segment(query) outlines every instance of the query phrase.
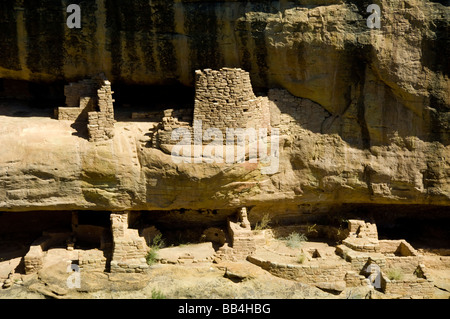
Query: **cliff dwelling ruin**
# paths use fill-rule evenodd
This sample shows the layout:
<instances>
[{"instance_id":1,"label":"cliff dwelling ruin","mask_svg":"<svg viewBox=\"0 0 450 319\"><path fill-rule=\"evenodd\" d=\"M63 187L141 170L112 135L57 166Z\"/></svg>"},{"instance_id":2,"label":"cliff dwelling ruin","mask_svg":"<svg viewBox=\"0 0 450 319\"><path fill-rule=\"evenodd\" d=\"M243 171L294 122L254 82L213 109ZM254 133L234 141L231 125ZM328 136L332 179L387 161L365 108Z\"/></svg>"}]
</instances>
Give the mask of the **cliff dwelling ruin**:
<instances>
[{"instance_id":1,"label":"cliff dwelling ruin","mask_svg":"<svg viewBox=\"0 0 450 319\"><path fill-rule=\"evenodd\" d=\"M343 217L338 221L324 207L316 206L299 207L298 217L273 215L274 219L261 227L261 223L268 215L267 210L251 207L213 209L137 210L110 211L74 210L47 212L5 212L0 215L2 230L2 244L10 247L2 252L1 272L3 289L8 289L58 262L85 274L101 273L145 276L151 271L152 265L188 265L211 264L225 270L225 277L238 282L247 275L236 273L230 264L246 262L277 277L310 285L332 295L348 294L352 289L365 289L365 294L378 293L384 297L421 298L434 298L436 289L433 274L449 267L450 246L441 247L443 240L449 241L448 234L440 237L445 228L436 224L440 221L449 222L446 214L437 214L433 207L427 207L437 220L419 218L420 214L404 214L404 209L390 205L380 206L346 205L333 208L335 214ZM280 89L271 89L267 96L255 96L248 73L240 69L224 68L216 71L209 69L197 71L193 108L165 109L149 112L134 111L128 107L128 128L138 123L149 130L141 133L141 147L153 149L168 154L178 141L173 139L173 131L181 127L193 133L195 120L203 122L202 133L212 127L224 132L229 128L281 128L284 135L289 129L289 121L271 113L271 108L296 109L291 118L300 119L306 114L323 112L313 102L295 97ZM124 122L121 116L116 121L112 85L102 73L91 78L68 84L64 86L65 106L55 108L53 119L75 129L77 138L86 141L93 149L110 144L117 137L117 126ZM429 223L437 235L428 237L428 241L421 240L421 234L427 229L419 226L421 222ZM413 242L424 248L417 250L409 241L399 237L401 227L411 227L418 233L402 232ZM28 215L37 222L25 232L20 225L22 216ZM401 226L401 219L408 216L413 223ZM106 176L96 176L100 183L110 183ZM9 193L9 199L21 199L20 194ZM88 289L82 278L78 290ZM379 239L378 225L382 231L384 239ZM155 238L165 245L155 246ZM51 297L59 293L46 291Z\"/></svg>"},{"instance_id":2,"label":"cliff dwelling ruin","mask_svg":"<svg viewBox=\"0 0 450 319\"><path fill-rule=\"evenodd\" d=\"M32 7L29 1L5 1L0 8L0 54L0 298L120 298L124 296L183 298L449 299L450 295L450 127L449 66L443 57L448 50L449 6L437 1L381 0L382 19L380 28L367 28L367 13L359 1L81 1L81 28L65 28L66 11L59 12L60 1L49 0Z\"/></svg>"}]
</instances>

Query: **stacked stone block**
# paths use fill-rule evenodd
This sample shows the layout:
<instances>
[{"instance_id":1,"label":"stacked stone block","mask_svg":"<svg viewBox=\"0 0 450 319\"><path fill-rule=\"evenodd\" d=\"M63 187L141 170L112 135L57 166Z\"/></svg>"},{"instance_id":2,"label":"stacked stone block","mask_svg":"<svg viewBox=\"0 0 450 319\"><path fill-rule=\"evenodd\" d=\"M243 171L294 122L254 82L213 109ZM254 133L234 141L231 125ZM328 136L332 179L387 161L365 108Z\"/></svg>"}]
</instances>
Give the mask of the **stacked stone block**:
<instances>
[{"instance_id":1,"label":"stacked stone block","mask_svg":"<svg viewBox=\"0 0 450 319\"><path fill-rule=\"evenodd\" d=\"M114 118L114 114L112 94L114 93L111 89L111 84L108 80L100 79L100 89L97 90L98 106L99 112L88 112L88 120L89 140L94 142L108 140L114 137L114 126L115 122Z\"/></svg>"},{"instance_id":2,"label":"stacked stone block","mask_svg":"<svg viewBox=\"0 0 450 319\"><path fill-rule=\"evenodd\" d=\"M378 239L378 234L376 224L369 223L361 220L349 220L348 223L349 233L350 231L350 236L360 238L369 238Z\"/></svg>"},{"instance_id":3,"label":"stacked stone block","mask_svg":"<svg viewBox=\"0 0 450 319\"><path fill-rule=\"evenodd\" d=\"M366 277L357 273L356 271L347 271L344 278L347 287L356 287L363 286L368 284Z\"/></svg>"},{"instance_id":4,"label":"stacked stone block","mask_svg":"<svg viewBox=\"0 0 450 319\"><path fill-rule=\"evenodd\" d=\"M180 142L177 140L172 140L172 130L182 127L188 129L193 137L193 130L191 125L193 118L193 113L192 109L182 109L176 110L172 109L164 110L162 119L160 125L156 128L157 132L153 137L152 142L152 146L159 147L163 144L174 145Z\"/></svg>"},{"instance_id":5,"label":"stacked stone block","mask_svg":"<svg viewBox=\"0 0 450 319\"><path fill-rule=\"evenodd\" d=\"M376 224L369 223L361 220L349 220L348 222L349 236L343 240L343 244L352 249L357 251L366 252L379 252L380 249Z\"/></svg>"},{"instance_id":6,"label":"stacked stone block","mask_svg":"<svg viewBox=\"0 0 450 319\"><path fill-rule=\"evenodd\" d=\"M409 274L408 278L400 280L389 280L383 272L382 277L381 283L383 292L387 294L398 295L410 297L423 298L432 298L434 294L434 283L429 274L426 268L423 264L419 264L415 270L413 274Z\"/></svg>"},{"instance_id":7,"label":"stacked stone block","mask_svg":"<svg viewBox=\"0 0 450 319\"><path fill-rule=\"evenodd\" d=\"M268 128L270 125L270 116L268 98L256 97L252 88L249 73L241 69L227 68L223 68L219 70L204 69L206 70L196 70L196 81L195 88L196 92L194 110L194 121L201 120L204 131L209 128L217 128L225 132L226 128L255 128L264 127Z\"/></svg>"},{"instance_id":8,"label":"stacked stone block","mask_svg":"<svg viewBox=\"0 0 450 319\"><path fill-rule=\"evenodd\" d=\"M196 71L195 96L195 101L193 115L191 109L189 115L183 114L177 114L172 110L166 110L170 115L165 114L160 128L157 135L157 142L152 145L174 145L180 141L175 140L171 140L171 134L174 129L181 127L186 127L193 137L193 124L200 123L202 130L202 135L207 129L212 128L219 129L222 133L224 145L226 142L226 137L227 128L234 129L241 129L254 128L257 134L260 128L267 128L270 135L270 119L269 102L267 97L256 97L252 88L249 73L241 69L225 68L218 70L205 69ZM209 140L202 140L203 144L210 144Z\"/></svg>"},{"instance_id":9,"label":"stacked stone block","mask_svg":"<svg viewBox=\"0 0 450 319\"><path fill-rule=\"evenodd\" d=\"M237 224L229 221L229 231L232 242L233 254L235 256L239 259L244 259L248 256L253 254L256 249L256 245L254 237L251 229L247 229L243 228Z\"/></svg>"},{"instance_id":10,"label":"stacked stone block","mask_svg":"<svg viewBox=\"0 0 450 319\"><path fill-rule=\"evenodd\" d=\"M414 280L401 280L391 281L387 279L385 284L382 289L383 289L384 293L389 294L407 296L415 296L423 298L432 298L434 293L434 286L433 281L421 278L418 278Z\"/></svg>"},{"instance_id":11,"label":"stacked stone block","mask_svg":"<svg viewBox=\"0 0 450 319\"><path fill-rule=\"evenodd\" d=\"M216 255L218 257L221 259L238 260L245 260L248 256L253 254L256 250L256 241L253 233L251 229L250 224L247 217L246 208L242 208L240 212L237 215L237 220L235 221L228 219L228 231L231 241L231 247L226 244L219 249Z\"/></svg>"},{"instance_id":12,"label":"stacked stone block","mask_svg":"<svg viewBox=\"0 0 450 319\"><path fill-rule=\"evenodd\" d=\"M107 140L112 138L114 134L114 123L115 125L112 94L114 93L111 89L111 84L102 73L90 79L86 79L75 83L71 83L65 87L66 107L59 107L56 111L58 120L69 120L87 123L90 141L94 142Z\"/></svg>"},{"instance_id":13,"label":"stacked stone block","mask_svg":"<svg viewBox=\"0 0 450 319\"><path fill-rule=\"evenodd\" d=\"M35 273L41 269L43 265L43 262L44 252L42 248L42 242L34 242L31 246L29 251L24 258L25 272L27 274Z\"/></svg>"},{"instance_id":14,"label":"stacked stone block","mask_svg":"<svg viewBox=\"0 0 450 319\"><path fill-rule=\"evenodd\" d=\"M145 257L148 251L148 247L144 238L139 236L138 230L134 229L128 229L128 213L111 213L111 227L113 238L113 252L110 267L110 271L113 273L138 273L143 271L148 268Z\"/></svg>"},{"instance_id":15,"label":"stacked stone block","mask_svg":"<svg viewBox=\"0 0 450 319\"><path fill-rule=\"evenodd\" d=\"M368 252L364 252L356 251L349 247L345 245L338 245L336 248L336 254L340 256L345 260L351 264L352 270L359 271L363 270L369 263L374 262L383 270L386 266L386 261L385 256L380 253Z\"/></svg>"},{"instance_id":16,"label":"stacked stone block","mask_svg":"<svg viewBox=\"0 0 450 319\"><path fill-rule=\"evenodd\" d=\"M64 87L64 92L66 99L66 106L57 108L56 113L56 117L60 120L83 121L87 121L87 113L94 110L96 101L96 81L93 79L85 79L75 83L71 83Z\"/></svg>"},{"instance_id":17,"label":"stacked stone block","mask_svg":"<svg viewBox=\"0 0 450 319\"><path fill-rule=\"evenodd\" d=\"M347 263L338 261L333 264L330 263L326 264L310 264L306 265L298 264L288 264L268 261L256 256L248 256L248 261L266 270L275 276L308 284L317 284L323 282L331 282L344 281L347 272L351 271L350 267ZM358 276L359 283L364 283Z\"/></svg>"},{"instance_id":18,"label":"stacked stone block","mask_svg":"<svg viewBox=\"0 0 450 319\"><path fill-rule=\"evenodd\" d=\"M104 272L107 267L107 257L105 256L103 251L96 249L85 251L81 250L79 253L79 258L78 260L80 268L84 271L93 272Z\"/></svg>"}]
</instances>

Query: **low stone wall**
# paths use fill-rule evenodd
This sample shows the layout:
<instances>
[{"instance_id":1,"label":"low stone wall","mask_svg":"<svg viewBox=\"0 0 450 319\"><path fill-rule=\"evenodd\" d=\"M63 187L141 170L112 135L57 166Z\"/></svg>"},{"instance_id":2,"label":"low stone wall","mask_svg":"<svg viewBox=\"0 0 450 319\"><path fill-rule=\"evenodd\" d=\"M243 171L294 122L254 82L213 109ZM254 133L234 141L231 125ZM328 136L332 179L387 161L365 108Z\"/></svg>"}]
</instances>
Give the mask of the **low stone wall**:
<instances>
[{"instance_id":1,"label":"low stone wall","mask_svg":"<svg viewBox=\"0 0 450 319\"><path fill-rule=\"evenodd\" d=\"M382 273L381 284L383 292L387 294L400 295L403 297L414 298L432 298L434 294L434 285L433 280L429 274L425 265L421 264L416 267L416 269L412 272L406 275L410 278L406 278L401 280L389 280L384 272Z\"/></svg>"},{"instance_id":2,"label":"low stone wall","mask_svg":"<svg viewBox=\"0 0 450 319\"><path fill-rule=\"evenodd\" d=\"M59 120L84 121L88 120L87 113L94 110L97 98L96 95L96 79L85 79L78 82L69 84L64 87L64 92L66 99L66 107L60 107L55 110L56 116Z\"/></svg>"},{"instance_id":3,"label":"low stone wall","mask_svg":"<svg viewBox=\"0 0 450 319\"><path fill-rule=\"evenodd\" d=\"M362 275L355 271L347 271L344 278L347 287L356 287L369 285L368 279Z\"/></svg>"},{"instance_id":4,"label":"low stone wall","mask_svg":"<svg viewBox=\"0 0 450 319\"><path fill-rule=\"evenodd\" d=\"M152 145L155 147L159 147L162 145L173 145L180 144L181 141L172 139L172 134L173 130L182 127L188 130L193 138L192 117L193 109L182 109L176 110L172 109L168 109L163 112L163 116L160 125L156 128L157 131L152 140ZM191 140L187 143L190 144Z\"/></svg>"},{"instance_id":5,"label":"low stone wall","mask_svg":"<svg viewBox=\"0 0 450 319\"><path fill-rule=\"evenodd\" d=\"M430 280L420 278L411 281L405 280L401 280L391 281L387 279L385 284L383 288L384 293L389 294L401 295L407 297L414 297L414 296L422 298L432 298L433 296L434 285Z\"/></svg>"},{"instance_id":6,"label":"low stone wall","mask_svg":"<svg viewBox=\"0 0 450 319\"><path fill-rule=\"evenodd\" d=\"M343 240L343 244L352 249L356 251L365 252L379 252L380 250L379 246L378 241L377 239L369 238L355 238L349 237Z\"/></svg>"},{"instance_id":7,"label":"low stone wall","mask_svg":"<svg viewBox=\"0 0 450 319\"><path fill-rule=\"evenodd\" d=\"M349 234L347 238L344 239L342 243L348 247L356 251L365 252L375 252L375 253L380 251L377 228L376 225L362 220L348 220L348 230Z\"/></svg>"},{"instance_id":8,"label":"low stone wall","mask_svg":"<svg viewBox=\"0 0 450 319\"><path fill-rule=\"evenodd\" d=\"M155 111L151 112L132 112L131 117L131 119L140 120L144 120L152 122L161 122L164 115L162 111Z\"/></svg>"},{"instance_id":9,"label":"low stone wall","mask_svg":"<svg viewBox=\"0 0 450 319\"><path fill-rule=\"evenodd\" d=\"M348 227L350 234L350 236L354 236L358 238L369 238L378 240L378 234L376 224L369 223L362 220L348 220Z\"/></svg>"},{"instance_id":10,"label":"low stone wall","mask_svg":"<svg viewBox=\"0 0 450 319\"><path fill-rule=\"evenodd\" d=\"M413 272L417 267L417 266L423 262L423 257L421 256L410 256L406 257L386 257L386 267L392 269L397 269L407 273Z\"/></svg>"},{"instance_id":11,"label":"low stone wall","mask_svg":"<svg viewBox=\"0 0 450 319\"><path fill-rule=\"evenodd\" d=\"M80 268L84 271L93 272L104 272L107 268L107 262L108 258L104 255L105 253L101 250L95 249L84 251L82 249L79 253L79 264Z\"/></svg>"},{"instance_id":12,"label":"low stone wall","mask_svg":"<svg viewBox=\"0 0 450 319\"><path fill-rule=\"evenodd\" d=\"M386 261L385 256L379 253L367 253L355 251L348 247L344 245L338 245L336 248L336 254L340 256L345 260L351 264L351 268L359 273L369 264L372 262L376 263L383 270L386 266Z\"/></svg>"},{"instance_id":13,"label":"low stone wall","mask_svg":"<svg viewBox=\"0 0 450 319\"><path fill-rule=\"evenodd\" d=\"M275 238L284 238L288 236L292 233L297 233L306 235L308 239L315 238L325 238L337 241L341 241L348 236L348 230L339 228L334 226L326 225L305 225L300 225L279 226L271 228L271 232Z\"/></svg>"},{"instance_id":14,"label":"low stone wall","mask_svg":"<svg viewBox=\"0 0 450 319\"><path fill-rule=\"evenodd\" d=\"M406 240L400 239L402 240L380 240L379 242L380 248L380 252L381 252L385 254L392 254L398 256L418 256L419 254L416 249L414 249Z\"/></svg>"},{"instance_id":15,"label":"low stone wall","mask_svg":"<svg viewBox=\"0 0 450 319\"><path fill-rule=\"evenodd\" d=\"M45 250L58 243L62 243L72 235L66 232L58 233L50 233L44 232L42 236L32 243L28 252L24 257L25 273L28 274L34 273L38 271L42 268L43 264L43 259L45 255Z\"/></svg>"},{"instance_id":16,"label":"low stone wall","mask_svg":"<svg viewBox=\"0 0 450 319\"><path fill-rule=\"evenodd\" d=\"M246 260L266 270L275 276L308 284L317 284L322 282L345 281L346 272L351 271L350 264L343 262L337 262L333 264L328 263L320 265L316 264L305 265L299 264L286 264L273 262L262 259L256 256L248 256Z\"/></svg>"},{"instance_id":17,"label":"low stone wall","mask_svg":"<svg viewBox=\"0 0 450 319\"><path fill-rule=\"evenodd\" d=\"M87 119L87 115L87 113L93 110L93 107L89 107L88 109L81 109L80 107L72 108L67 107L63 107L58 109L57 109L55 113L55 117L59 120L63 120L78 121L83 121ZM86 116L82 116L83 112L86 113Z\"/></svg>"},{"instance_id":18,"label":"low stone wall","mask_svg":"<svg viewBox=\"0 0 450 319\"><path fill-rule=\"evenodd\" d=\"M66 106L57 108L55 111L56 115L59 120L68 120L82 122L86 122L89 134L89 140L94 142L107 140L112 138L114 134L114 123L115 125L112 94L114 93L111 89L111 83L105 78L104 74L99 74L91 79L87 79L65 86Z\"/></svg>"}]
</instances>

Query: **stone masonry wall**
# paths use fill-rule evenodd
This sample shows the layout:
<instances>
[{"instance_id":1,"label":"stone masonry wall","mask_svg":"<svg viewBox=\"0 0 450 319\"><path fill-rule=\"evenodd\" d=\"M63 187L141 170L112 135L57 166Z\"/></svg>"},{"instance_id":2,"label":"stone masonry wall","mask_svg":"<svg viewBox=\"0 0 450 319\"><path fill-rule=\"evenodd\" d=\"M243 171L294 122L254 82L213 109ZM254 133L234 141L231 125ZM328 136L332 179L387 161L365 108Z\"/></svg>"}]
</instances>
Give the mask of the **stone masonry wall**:
<instances>
[{"instance_id":1,"label":"stone masonry wall","mask_svg":"<svg viewBox=\"0 0 450 319\"><path fill-rule=\"evenodd\" d=\"M95 109L96 99L96 81L93 79L85 79L78 82L69 84L64 87L64 92L66 99L66 106L57 108L56 113L56 117L60 120L83 121L87 121L87 113Z\"/></svg>"},{"instance_id":2,"label":"stone masonry wall","mask_svg":"<svg viewBox=\"0 0 450 319\"><path fill-rule=\"evenodd\" d=\"M103 251L96 249L90 250L80 250L79 255L79 264L80 268L84 271L93 272L105 272L107 265L107 257Z\"/></svg>"},{"instance_id":3,"label":"stone masonry wall","mask_svg":"<svg viewBox=\"0 0 450 319\"><path fill-rule=\"evenodd\" d=\"M111 139L114 135L114 112L112 94L114 93L111 89L111 83L105 79L101 79L101 87L97 90L98 104L99 112L88 112L88 121L89 141L101 141Z\"/></svg>"},{"instance_id":4,"label":"stone masonry wall","mask_svg":"<svg viewBox=\"0 0 450 319\"><path fill-rule=\"evenodd\" d=\"M196 80L195 87L196 93L195 97L194 116L194 121L198 120L202 121L203 129L216 128L223 130L227 128L250 128L269 127L270 123L270 116L267 98L256 97L253 91L250 79L249 73L241 69L225 68L217 70L206 69L202 71L198 69L195 74Z\"/></svg>"},{"instance_id":5,"label":"stone masonry wall","mask_svg":"<svg viewBox=\"0 0 450 319\"><path fill-rule=\"evenodd\" d=\"M419 264L414 271L413 274L406 275L407 278L399 280L389 280L386 275L382 273L381 283L382 289L386 294L399 295L403 297L432 298L434 294L434 282L424 264Z\"/></svg>"},{"instance_id":6,"label":"stone masonry wall","mask_svg":"<svg viewBox=\"0 0 450 319\"><path fill-rule=\"evenodd\" d=\"M154 130L158 133L152 135L152 140L151 142L153 147L159 147L163 144L176 144L180 141L173 140L171 139L173 130L182 127L187 128L192 135L193 131L191 124L193 119L193 109L180 109L176 110L172 109L168 109L164 110L161 122Z\"/></svg>"},{"instance_id":7,"label":"stone masonry wall","mask_svg":"<svg viewBox=\"0 0 450 319\"><path fill-rule=\"evenodd\" d=\"M112 94L114 93L111 89L111 84L102 73L90 79L85 79L76 83L71 83L65 87L66 106L57 108L56 113L56 117L60 120L68 120L82 122L86 122L89 134L89 141L93 142L107 140L112 138L114 134L113 130L115 121Z\"/></svg>"},{"instance_id":8,"label":"stone masonry wall","mask_svg":"<svg viewBox=\"0 0 450 319\"><path fill-rule=\"evenodd\" d=\"M137 229L128 229L128 213L111 213L111 227L113 238L113 252L110 267L110 271L113 273L138 273L143 271L148 268L146 261L146 256L148 248L144 238L140 237Z\"/></svg>"},{"instance_id":9,"label":"stone masonry wall","mask_svg":"<svg viewBox=\"0 0 450 319\"><path fill-rule=\"evenodd\" d=\"M233 253L231 253L239 259L244 259L248 256L253 254L256 249L256 245L254 237L251 229L243 228L238 224L233 222L229 221L229 226L228 228L232 243Z\"/></svg>"},{"instance_id":10,"label":"stone masonry wall","mask_svg":"<svg viewBox=\"0 0 450 319\"><path fill-rule=\"evenodd\" d=\"M203 133L210 128L215 128L221 130L223 138L225 137L227 128L241 129L254 128L257 134L259 128L265 128L270 129L270 116L269 101L267 97L256 97L253 91L250 79L249 73L241 69L225 68L218 70L205 69L196 71L195 98L193 117L185 112L178 114L172 110L167 110L170 114L165 114L161 126L156 134L157 142L153 142L153 145L173 145L180 142L177 140L171 140L171 134L173 130L179 127L185 127L193 134L193 125L201 125L201 130ZM202 144L208 144L211 142L205 140ZM226 138L222 139L225 145Z\"/></svg>"},{"instance_id":11,"label":"stone masonry wall","mask_svg":"<svg viewBox=\"0 0 450 319\"><path fill-rule=\"evenodd\" d=\"M349 264L344 262L340 262L321 265L317 264L306 265L290 264L285 264L273 262L253 256L248 256L248 261L259 266L274 275L283 278L309 284L316 284L322 282L345 281L346 273L352 270Z\"/></svg>"}]
</instances>

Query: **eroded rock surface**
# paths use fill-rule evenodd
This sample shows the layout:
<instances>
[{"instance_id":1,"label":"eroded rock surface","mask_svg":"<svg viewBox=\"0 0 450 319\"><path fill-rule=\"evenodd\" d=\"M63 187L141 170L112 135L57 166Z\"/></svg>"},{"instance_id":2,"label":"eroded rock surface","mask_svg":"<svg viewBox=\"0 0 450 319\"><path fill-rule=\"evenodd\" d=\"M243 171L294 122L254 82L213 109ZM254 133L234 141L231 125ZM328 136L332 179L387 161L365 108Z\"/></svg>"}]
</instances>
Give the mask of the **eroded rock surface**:
<instances>
[{"instance_id":1,"label":"eroded rock surface","mask_svg":"<svg viewBox=\"0 0 450 319\"><path fill-rule=\"evenodd\" d=\"M449 7L433 1L381 1L382 29L370 29L366 27L367 12L362 1L252 2L231 1L213 2L193 1L171 2L163 1L139 2L98 0L83 5L82 28L78 30L65 29L65 14L57 1L40 2L37 8L20 1L4 3L0 47L0 77L4 80L3 93L8 96L9 80L23 80L41 83L64 79L68 81L81 79L90 74L104 72L112 83L149 84L179 83L193 86L195 70L204 68L239 67L249 71L254 91L267 91L271 109L271 123L281 129L280 168L277 174L264 175L256 164L176 164L161 150L148 147L148 132L156 123L132 122L116 122L113 140L101 143L88 143L79 130L70 123L43 117L18 117L8 111L12 104L2 104L0 140L0 209L16 211L43 209L49 210L72 209L115 210L224 209L253 205L253 214L270 208L274 213L299 210L299 205L334 205L343 203L416 204L450 206L449 133L449 94L448 41Z\"/></svg>"}]
</instances>

